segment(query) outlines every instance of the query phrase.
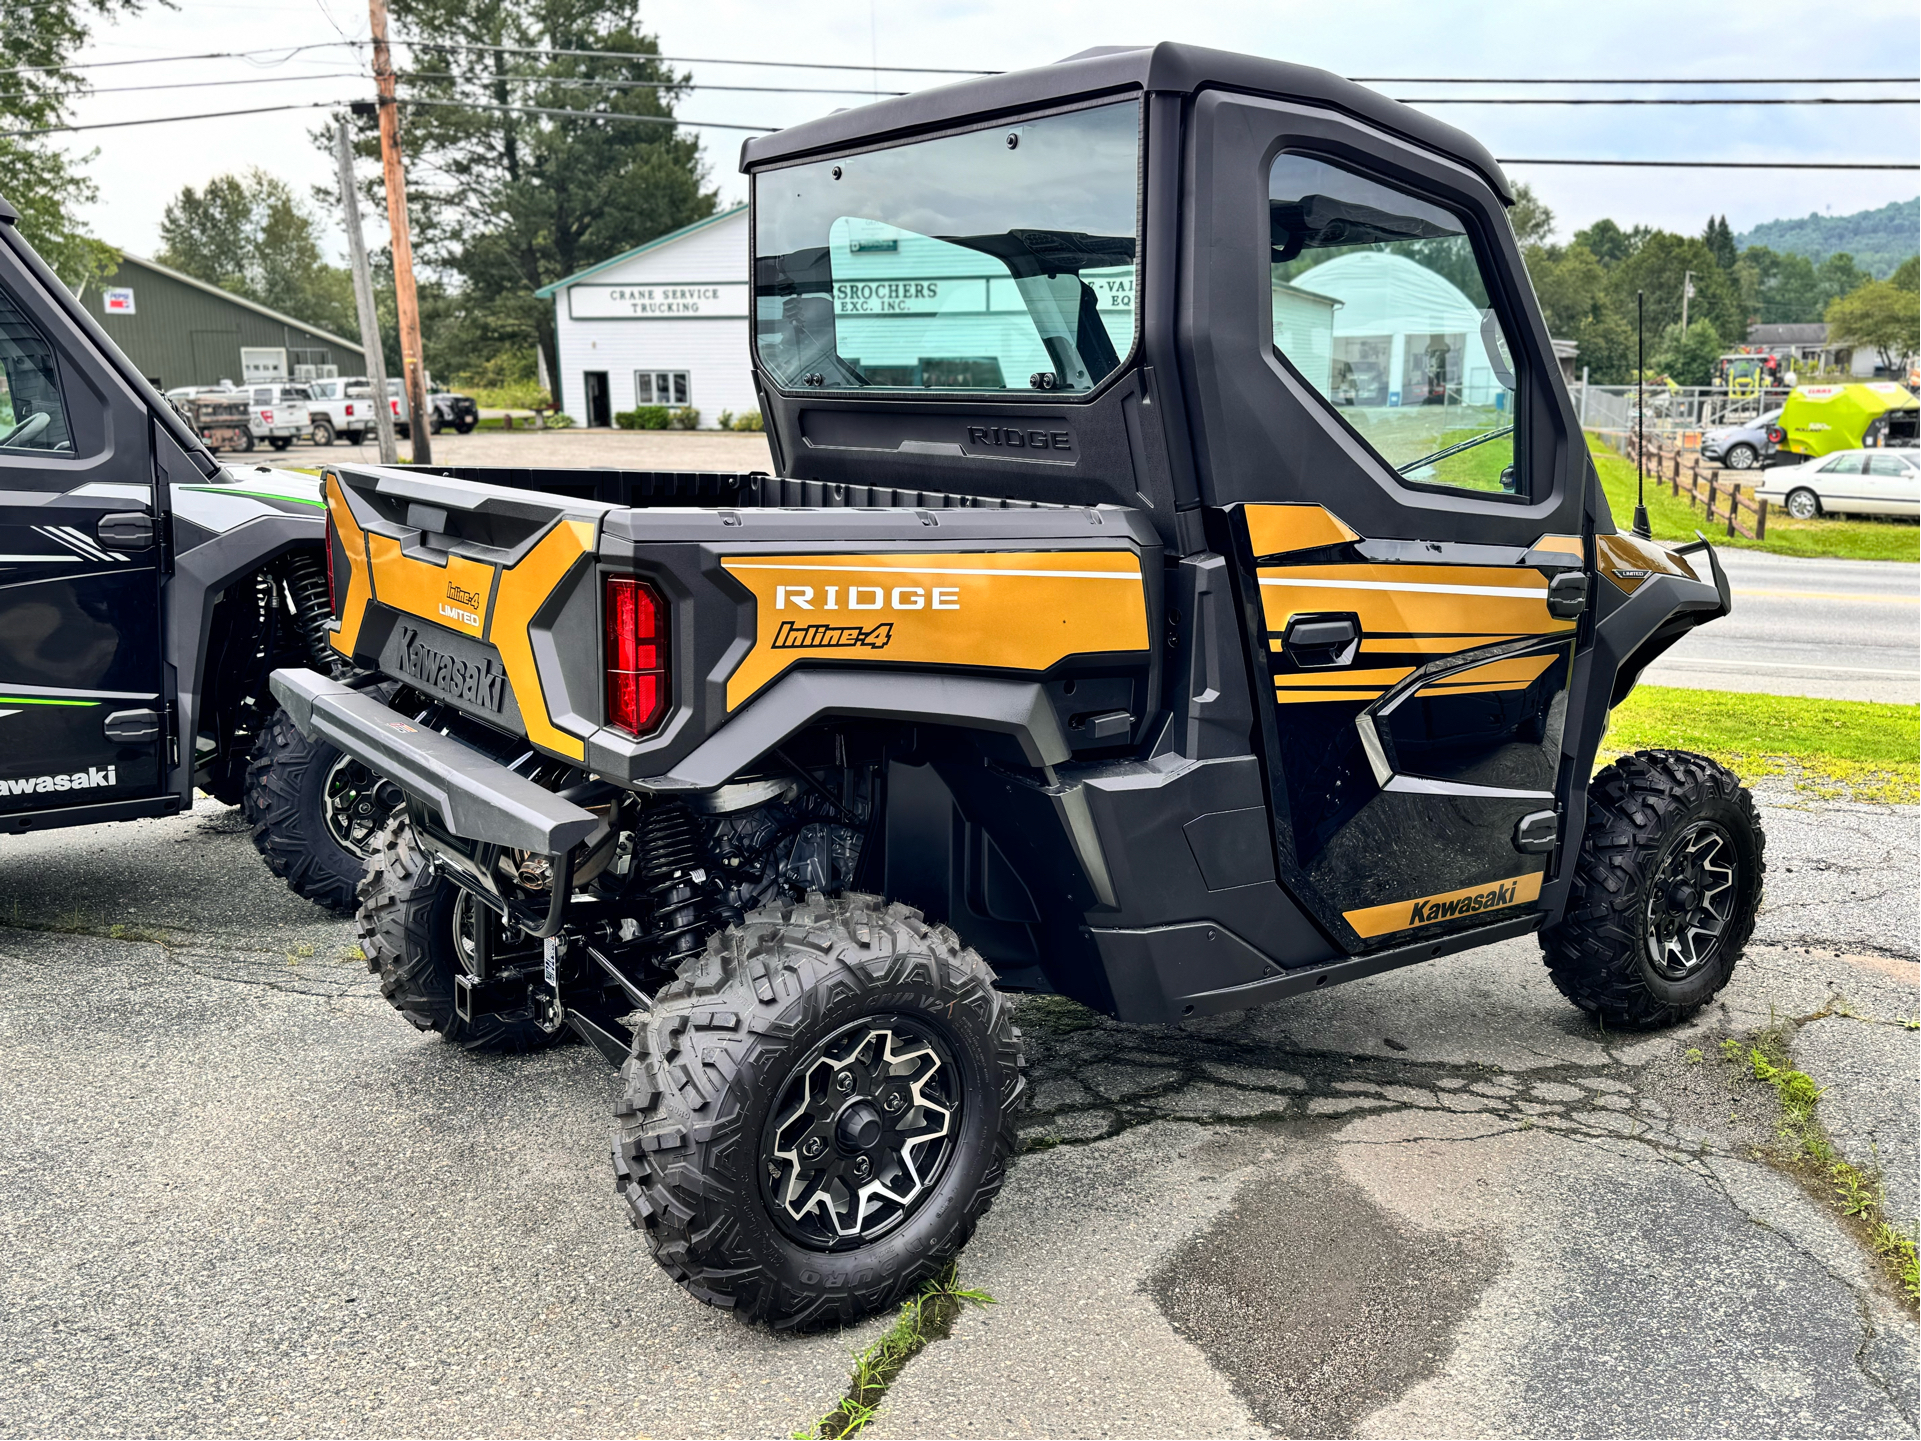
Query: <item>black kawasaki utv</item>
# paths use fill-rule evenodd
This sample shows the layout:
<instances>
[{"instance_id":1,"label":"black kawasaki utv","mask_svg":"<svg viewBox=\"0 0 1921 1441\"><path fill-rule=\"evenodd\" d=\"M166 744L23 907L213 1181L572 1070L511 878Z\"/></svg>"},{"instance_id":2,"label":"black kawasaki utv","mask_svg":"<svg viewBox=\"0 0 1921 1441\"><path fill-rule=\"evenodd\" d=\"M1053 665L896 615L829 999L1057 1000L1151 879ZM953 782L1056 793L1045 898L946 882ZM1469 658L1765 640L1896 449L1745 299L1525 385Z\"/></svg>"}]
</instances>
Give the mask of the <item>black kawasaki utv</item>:
<instances>
[{"instance_id":1,"label":"black kawasaki utv","mask_svg":"<svg viewBox=\"0 0 1921 1441\"><path fill-rule=\"evenodd\" d=\"M533 1048L575 1032L624 1066L613 1155L617 1183L662 1265L694 1295L781 1326L849 1318L891 1303L957 1252L1004 1180L1024 1083L1008 991L1057 991L1131 1022L1166 1023L1246 1007L1533 932L1563 993L1612 1028L1676 1022L1723 988L1751 931L1762 880L1762 833L1738 780L1704 756L1641 752L1590 776L1611 710L1665 647L1729 608L1729 589L1707 543L1672 552L1619 531L1602 495L1503 210L1511 195L1498 165L1471 138L1327 73L1168 44L1108 52L878 103L746 144L753 189L752 351L776 474L329 470L335 649L357 669L341 681L288 669L272 685L294 720L406 792L361 890L360 937L389 999L413 1023L469 1048Z\"/></svg>"},{"instance_id":2,"label":"black kawasaki utv","mask_svg":"<svg viewBox=\"0 0 1921 1441\"><path fill-rule=\"evenodd\" d=\"M328 644L323 504L313 477L263 466L222 466L193 427L160 397L19 235L15 211L0 199L0 834L170 814L189 807L196 786L228 805L244 804L256 845L298 894L338 909L351 908L370 838L400 798L356 761L300 735L275 708L266 681L276 667L309 664L328 670L343 663Z\"/></svg>"}]
</instances>

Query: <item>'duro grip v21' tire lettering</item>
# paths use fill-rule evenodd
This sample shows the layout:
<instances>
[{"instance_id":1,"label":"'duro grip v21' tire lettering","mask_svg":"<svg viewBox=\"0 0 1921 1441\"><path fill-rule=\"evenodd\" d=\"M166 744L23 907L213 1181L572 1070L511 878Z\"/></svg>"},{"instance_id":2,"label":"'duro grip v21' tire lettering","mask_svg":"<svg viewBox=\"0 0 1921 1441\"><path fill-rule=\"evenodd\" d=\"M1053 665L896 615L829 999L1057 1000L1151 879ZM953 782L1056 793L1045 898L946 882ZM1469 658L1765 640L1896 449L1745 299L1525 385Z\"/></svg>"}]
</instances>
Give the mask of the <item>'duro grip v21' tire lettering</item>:
<instances>
[{"instance_id":1,"label":"'duro grip v21' tire lettering","mask_svg":"<svg viewBox=\"0 0 1921 1441\"><path fill-rule=\"evenodd\" d=\"M1694 1014L1725 987L1753 930L1762 890L1765 839L1750 795L1733 773L1704 756L1662 749L1625 756L1593 777L1571 894L1561 923L1541 938L1551 978L1564 995L1611 1028L1649 1028L1679 1023Z\"/></svg>"},{"instance_id":2,"label":"'duro grip v21' tire lettering","mask_svg":"<svg viewBox=\"0 0 1921 1441\"><path fill-rule=\"evenodd\" d=\"M660 1265L697 1298L783 1329L849 1321L900 1302L958 1252L1000 1188L1015 1145L1015 1114L1024 1092L1021 1045L1008 999L994 989L991 970L945 926L929 925L911 908L856 894L829 901L814 893L804 903L764 907L715 937L632 1023L636 1026L613 1138L616 1180Z\"/></svg>"}]
</instances>

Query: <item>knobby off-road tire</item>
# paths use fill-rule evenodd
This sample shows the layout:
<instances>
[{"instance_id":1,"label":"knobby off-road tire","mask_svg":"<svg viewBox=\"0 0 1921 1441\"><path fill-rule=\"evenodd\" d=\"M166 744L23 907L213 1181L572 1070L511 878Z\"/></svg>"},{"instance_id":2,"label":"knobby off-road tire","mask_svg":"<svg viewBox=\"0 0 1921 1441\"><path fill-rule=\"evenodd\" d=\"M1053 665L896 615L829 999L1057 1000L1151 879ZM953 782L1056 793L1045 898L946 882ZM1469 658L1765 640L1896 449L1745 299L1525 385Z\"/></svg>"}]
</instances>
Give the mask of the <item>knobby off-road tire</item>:
<instances>
[{"instance_id":1,"label":"knobby off-road tire","mask_svg":"<svg viewBox=\"0 0 1921 1441\"><path fill-rule=\"evenodd\" d=\"M614 1137L616 1181L659 1264L694 1297L784 1330L851 1320L898 1303L959 1251L999 1190L1015 1146L1015 1116L1024 1092L1022 1048L1008 1000L993 988L990 968L946 927L929 925L911 908L856 894L829 901L814 893L803 903L765 907L711 940L636 1022ZM917 1199L879 1234L826 1243L806 1236L780 1200L813 1139L790 1139L791 1173L776 1159L792 1099L840 1089L834 1056L880 1055L892 1042L859 1037L897 1034L940 1050L939 1064L918 1060L896 1066L932 1087L943 1065L959 1090L950 1148ZM875 1082L878 1106L896 1107L897 1137L934 1115L885 1093L890 1081ZM848 1086L832 1135L862 1101L864 1083ZM806 1224L823 1225L823 1212L809 1211Z\"/></svg>"},{"instance_id":2,"label":"knobby off-road tire","mask_svg":"<svg viewBox=\"0 0 1921 1441\"><path fill-rule=\"evenodd\" d=\"M556 1044L572 1035L567 1029L548 1034L532 1020L482 1016L471 1022L460 1019L454 1006L454 981L461 964L455 952L455 918L461 895L454 886L436 878L403 810L393 815L375 838L374 852L360 886L356 930L370 970L380 976L382 994L416 1029L433 1031L469 1051L523 1052Z\"/></svg>"},{"instance_id":3,"label":"knobby off-road tire","mask_svg":"<svg viewBox=\"0 0 1921 1441\"><path fill-rule=\"evenodd\" d=\"M254 844L272 871L300 896L343 915L352 915L373 837L394 804L376 777L344 760L332 744L303 736L283 709L276 709L254 743L247 763L241 804ZM348 789L340 794L331 793L344 784Z\"/></svg>"},{"instance_id":4,"label":"knobby off-road tire","mask_svg":"<svg viewBox=\"0 0 1921 1441\"><path fill-rule=\"evenodd\" d=\"M1589 787L1587 819L1564 920L1541 938L1551 978L1564 995L1611 1028L1650 1028L1675 1024L1694 1014L1726 985L1753 930L1762 888L1765 840L1751 796L1732 772L1704 756L1662 749L1625 756L1596 775Z\"/></svg>"}]
</instances>

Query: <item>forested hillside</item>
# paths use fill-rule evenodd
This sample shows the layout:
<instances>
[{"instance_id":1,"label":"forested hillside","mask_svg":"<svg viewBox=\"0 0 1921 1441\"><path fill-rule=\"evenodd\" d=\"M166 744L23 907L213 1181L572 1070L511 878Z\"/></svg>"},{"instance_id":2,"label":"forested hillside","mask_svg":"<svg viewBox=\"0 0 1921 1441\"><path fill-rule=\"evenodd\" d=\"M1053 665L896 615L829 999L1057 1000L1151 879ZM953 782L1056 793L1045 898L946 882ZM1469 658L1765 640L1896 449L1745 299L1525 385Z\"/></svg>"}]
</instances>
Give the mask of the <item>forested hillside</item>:
<instances>
[{"instance_id":1,"label":"forested hillside","mask_svg":"<svg viewBox=\"0 0 1921 1441\"><path fill-rule=\"evenodd\" d=\"M1921 197L1843 216L1812 213L1801 219L1783 219L1765 222L1736 237L1737 247L1763 246L1775 252L1800 254L1817 264L1835 253L1847 253L1858 267L1879 279L1886 279L1903 260L1917 252L1917 236L1921 231Z\"/></svg>"}]
</instances>

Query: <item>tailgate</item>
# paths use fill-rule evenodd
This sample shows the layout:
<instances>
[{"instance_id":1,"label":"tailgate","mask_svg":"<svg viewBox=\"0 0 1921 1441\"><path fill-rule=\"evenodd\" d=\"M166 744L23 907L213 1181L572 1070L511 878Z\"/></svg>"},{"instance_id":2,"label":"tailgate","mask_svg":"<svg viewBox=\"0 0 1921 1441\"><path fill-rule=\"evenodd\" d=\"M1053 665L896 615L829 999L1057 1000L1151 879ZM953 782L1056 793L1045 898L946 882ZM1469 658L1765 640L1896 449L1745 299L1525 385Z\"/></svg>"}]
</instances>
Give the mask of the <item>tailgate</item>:
<instances>
[{"instance_id":1,"label":"tailgate","mask_svg":"<svg viewBox=\"0 0 1921 1441\"><path fill-rule=\"evenodd\" d=\"M593 558L605 504L383 469L340 467L327 470L323 482L331 523L337 616L332 645L343 654L560 756L580 760L584 735L598 724L544 684L535 649L576 649L584 643L598 651Z\"/></svg>"}]
</instances>

